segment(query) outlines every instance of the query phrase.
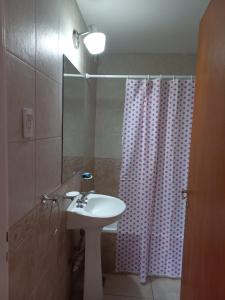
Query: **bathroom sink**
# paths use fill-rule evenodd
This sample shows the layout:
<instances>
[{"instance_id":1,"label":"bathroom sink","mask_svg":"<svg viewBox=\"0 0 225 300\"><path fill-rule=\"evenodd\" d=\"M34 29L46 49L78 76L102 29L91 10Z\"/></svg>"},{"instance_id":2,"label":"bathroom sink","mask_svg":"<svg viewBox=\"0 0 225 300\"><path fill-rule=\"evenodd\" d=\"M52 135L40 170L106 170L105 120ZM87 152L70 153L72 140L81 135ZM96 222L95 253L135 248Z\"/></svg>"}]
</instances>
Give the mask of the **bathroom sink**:
<instances>
[{"instance_id":1,"label":"bathroom sink","mask_svg":"<svg viewBox=\"0 0 225 300\"><path fill-rule=\"evenodd\" d=\"M73 200L67 210L67 229L77 229L81 228L85 230L85 260L84 283L84 293L83 300L103 300L102 272L101 267L101 237L102 227L116 222L121 216L127 207L124 202L118 198L100 194L87 194L87 204L80 208L80 203L77 202L79 198Z\"/></svg>"},{"instance_id":2,"label":"bathroom sink","mask_svg":"<svg viewBox=\"0 0 225 300\"><path fill-rule=\"evenodd\" d=\"M118 220L125 210L126 206L124 202L118 198L110 196L99 194L89 194L87 197L88 203L82 208L77 207L76 200L73 200L67 210L67 228L69 229L84 228L82 229L91 228L96 228L103 227L112 223Z\"/></svg>"}]
</instances>

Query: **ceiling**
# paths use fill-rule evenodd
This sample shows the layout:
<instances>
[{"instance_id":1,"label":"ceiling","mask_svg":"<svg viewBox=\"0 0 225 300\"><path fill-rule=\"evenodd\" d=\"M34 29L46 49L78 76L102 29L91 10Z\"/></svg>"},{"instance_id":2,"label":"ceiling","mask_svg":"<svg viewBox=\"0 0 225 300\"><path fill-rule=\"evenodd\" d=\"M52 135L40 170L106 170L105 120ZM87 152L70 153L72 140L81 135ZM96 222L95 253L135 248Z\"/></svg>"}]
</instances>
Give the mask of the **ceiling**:
<instances>
[{"instance_id":1,"label":"ceiling","mask_svg":"<svg viewBox=\"0 0 225 300\"><path fill-rule=\"evenodd\" d=\"M113 53L196 53L198 28L200 20L210 0L76 0L87 25L95 24L99 31L106 33L107 39L106 52Z\"/></svg>"}]
</instances>

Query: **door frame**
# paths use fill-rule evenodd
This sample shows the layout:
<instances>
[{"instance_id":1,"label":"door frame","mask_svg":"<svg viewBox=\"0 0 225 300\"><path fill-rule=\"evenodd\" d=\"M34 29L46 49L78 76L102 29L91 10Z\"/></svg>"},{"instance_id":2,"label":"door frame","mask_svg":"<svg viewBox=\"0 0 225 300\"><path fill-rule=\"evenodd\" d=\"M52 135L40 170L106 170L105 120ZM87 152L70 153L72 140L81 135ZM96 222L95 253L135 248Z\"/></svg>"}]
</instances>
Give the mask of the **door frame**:
<instances>
[{"instance_id":1,"label":"door frame","mask_svg":"<svg viewBox=\"0 0 225 300\"><path fill-rule=\"evenodd\" d=\"M8 221L8 158L8 153L7 130L7 116L6 95L5 82L6 84L5 75L5 68L4 27L4 1L0 0L0 300L8 300L8 266L7 257L8 245L7 241Z\"/></svg>"}]
</instances>

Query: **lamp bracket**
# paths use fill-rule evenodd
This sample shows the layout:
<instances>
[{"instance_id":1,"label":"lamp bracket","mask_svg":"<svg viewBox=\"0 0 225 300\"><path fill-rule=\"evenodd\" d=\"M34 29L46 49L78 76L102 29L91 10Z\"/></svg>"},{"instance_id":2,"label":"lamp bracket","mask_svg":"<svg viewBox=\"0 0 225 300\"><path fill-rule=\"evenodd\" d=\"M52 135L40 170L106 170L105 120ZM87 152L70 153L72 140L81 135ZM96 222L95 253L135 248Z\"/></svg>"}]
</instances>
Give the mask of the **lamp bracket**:
<instances>
[{"instance_id":1,"label":"lamp bracket","mask_svg":"<svg viewBox=\"0 0 225 300\"><path fill-rule=\"evenodd\" d=\"M74 47L77 49L79 48L80 44L80 36L84 36L90 33L91 32L86 32L80 33L76 30L74 28L73 33L73 37L72 35Z\"/></svg>"}]
</instances>

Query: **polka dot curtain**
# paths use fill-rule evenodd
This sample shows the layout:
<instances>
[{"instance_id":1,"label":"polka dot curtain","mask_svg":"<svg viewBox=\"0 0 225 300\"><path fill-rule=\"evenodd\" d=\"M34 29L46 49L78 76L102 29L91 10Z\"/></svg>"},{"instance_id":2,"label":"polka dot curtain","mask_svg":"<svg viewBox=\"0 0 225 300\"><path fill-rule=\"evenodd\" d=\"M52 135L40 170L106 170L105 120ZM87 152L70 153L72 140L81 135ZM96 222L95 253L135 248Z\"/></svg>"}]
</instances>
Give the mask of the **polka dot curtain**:
<instances>
[{"instance_id":1,"label":"polka dot curtain","mask_svg":"<svg viewBox=\"0 0 225 300\"><path fill-rule=\"evenodd\" d=\"M127 203L127 209L118 226L116 268L118 272L130 272L139 273L141 282L145 282L148 275L163 276L177 278L181 276L184 231L185 213L185 203L182 197L181 190L187 188L189 157L194 93L195 84L193 80L127 80L126 87L126 95L123 125L123 147L120 180L119 197Z\"/></svg>"}]
</instances>

